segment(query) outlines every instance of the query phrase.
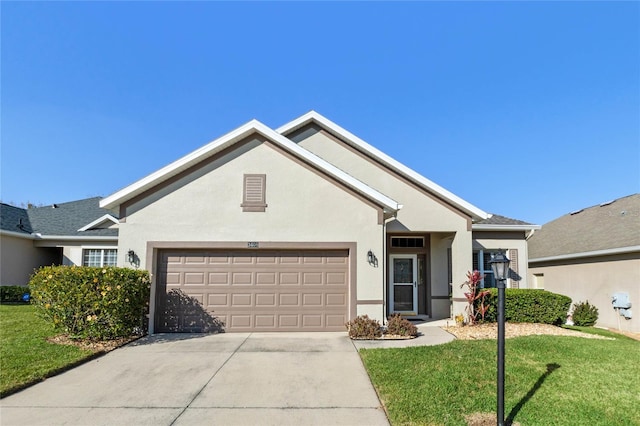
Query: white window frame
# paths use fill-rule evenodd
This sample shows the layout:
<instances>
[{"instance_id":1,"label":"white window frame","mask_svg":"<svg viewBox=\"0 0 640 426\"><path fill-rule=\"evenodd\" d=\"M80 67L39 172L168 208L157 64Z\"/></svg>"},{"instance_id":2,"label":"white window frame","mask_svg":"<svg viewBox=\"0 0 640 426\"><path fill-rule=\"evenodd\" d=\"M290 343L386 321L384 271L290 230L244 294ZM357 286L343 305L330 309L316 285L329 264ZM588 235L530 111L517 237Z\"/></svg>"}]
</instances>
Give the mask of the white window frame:
<instances>
[{"instance_id":1,"label":"white window frame","mask_svg":"<svg viewBox=\"0 0 640 426\"><path fill-rule=\"evenodd\" d=\"M497 253L500 249L477 249L479 250L474 250L472 255L476 258L478 266L478 270L482 277L481 288L492 288L490 287L485 287L485 275L493 276L493 271L491 268L487 269L484 268L485 264L484 257L487 256L491 257L491 255ZM510 287L510 277L507 280L507 287ZM492 281L497 285L494 277Z\"/></svg>"},{"instance_id":2,"label":"white window frame","mask_svg":"<svg viewBox=\"0 0 640 426\"><path fill-rule=\"evenodd\" d=\"M100 250L100 265L91 265L95 267L113 266L117 266L117 262L118 250L116 247L82 247L81 262L82 266L89 266L85 261L85 253L91 250ZM115 253L114 259L115 263L105 265L106 251L114 251Z\"/></svg>"}]
</instances>

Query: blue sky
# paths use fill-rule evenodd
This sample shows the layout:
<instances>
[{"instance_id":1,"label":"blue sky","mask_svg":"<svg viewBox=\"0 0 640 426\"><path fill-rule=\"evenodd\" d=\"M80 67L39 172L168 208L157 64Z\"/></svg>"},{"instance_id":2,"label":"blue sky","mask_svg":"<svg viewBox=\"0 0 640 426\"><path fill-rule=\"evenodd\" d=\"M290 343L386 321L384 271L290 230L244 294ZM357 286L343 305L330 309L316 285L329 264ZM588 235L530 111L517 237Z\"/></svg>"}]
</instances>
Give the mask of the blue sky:
<instances>
[{"instance_id":1,"label":"blue sky","mask_svg":"<svg viewBox=\"0 0 640 426\"><path fill-rule=\"evenodd\" d=\"M312 109L320 113L406 165L483 210L539 224L576 210L640 191L640 3L636 2L201 2L1 2L1 166L0 197L3 202L49 204L112 193L254 118L275 128Z\"/></svg>"}]
</instances>

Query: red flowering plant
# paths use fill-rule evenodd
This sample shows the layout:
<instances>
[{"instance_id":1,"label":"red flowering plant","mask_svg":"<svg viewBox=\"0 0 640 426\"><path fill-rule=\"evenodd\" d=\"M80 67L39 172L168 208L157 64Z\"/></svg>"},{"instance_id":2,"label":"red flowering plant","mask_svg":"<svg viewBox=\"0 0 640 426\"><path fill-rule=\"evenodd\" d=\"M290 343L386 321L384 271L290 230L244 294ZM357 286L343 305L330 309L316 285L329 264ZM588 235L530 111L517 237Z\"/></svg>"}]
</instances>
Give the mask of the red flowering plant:
<instances>
[{"instance_id":1,"label":"red flowering plant","mask_svg":"<svg viewBox=\"0 0 640 426\"><path fill-rule=\"evenodd\" d=\"M484 303L486 296L490 294L490 290L485 290L480 287L483 277L479 271L475 270L472 272L467 272L467 281L463 283L460 287L468 286L469 291L464 293L468 303L467 309L468 320L470 325L473 325L477 323L479 319L483 321L486 313L490 305ZM476 303L479 299L478 310L476 313Z\"/></svg>"}]
</instances>

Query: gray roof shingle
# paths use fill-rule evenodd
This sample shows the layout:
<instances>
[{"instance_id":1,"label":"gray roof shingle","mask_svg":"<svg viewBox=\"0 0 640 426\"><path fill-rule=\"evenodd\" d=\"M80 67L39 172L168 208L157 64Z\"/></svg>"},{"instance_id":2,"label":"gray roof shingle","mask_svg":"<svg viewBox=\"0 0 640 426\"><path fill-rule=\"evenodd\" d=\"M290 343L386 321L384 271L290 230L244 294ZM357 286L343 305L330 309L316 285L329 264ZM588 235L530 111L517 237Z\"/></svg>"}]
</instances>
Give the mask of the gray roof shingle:
<instances>
[{"instance_id":1,"label":"gray roof shingle","mask_svg":"<svg viewBox=\"0 0 640 426\"><path fill-rule=\"evenodd\" d=\"M2 203L0 203L0 229L7 231L19 233L30 234L32 230L28 214L26 209L21 208Z\"/></svg>"},{"instance_id":2,"label":"gray roof shingle","mask_svg":"<svg viewBox=\"0 0 640 426\"><path fill-rule=\"evenodd\" d=\"M484 219L473 223L475 224L494 225L532 225L530 223L515 219L495 214L493 214L490 218Z\"/></svg>"},{"instance_id":3,"label":"gray roof shingle","mask_svg":"<svg viewBox=\"0 0 640 426\"><path fill-rule=\"evenodd\" d=\"M530 259L544 258L636 246L640 246L640 194L635 194L567 214L542 226L531 238L528 245Z\"/></svg>"},{"instance_id":4,"label":"gray roof shingle","mask_svg":"<svg viewBox=\"0 0 640 426\"><path fill-rule=\"evenodd\" d=\"M94 229L83 231L78 230L106 214L113 214L109 211L99 207L100 196L86 199L47 206L24 209L2 204L2 229L20 232L17 227L20 217L30 225L22 232L29 233L37 233L46 236L75 236L82 237L105 236L118 236L118 229Z\"/></svg>"}]
</instances>

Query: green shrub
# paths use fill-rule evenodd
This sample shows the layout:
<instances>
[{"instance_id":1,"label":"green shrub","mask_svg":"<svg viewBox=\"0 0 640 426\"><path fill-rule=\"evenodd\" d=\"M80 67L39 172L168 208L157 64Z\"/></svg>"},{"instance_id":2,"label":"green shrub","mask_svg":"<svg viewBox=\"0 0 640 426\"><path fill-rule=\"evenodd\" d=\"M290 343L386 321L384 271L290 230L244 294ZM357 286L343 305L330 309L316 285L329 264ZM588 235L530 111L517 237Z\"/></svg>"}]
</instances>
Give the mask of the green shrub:
<instances>
[{"instance_id":1,"label":"green shrub","mask_svg":"<svg viewBox=\"0 0 640 426\"><path fill-rule=\"evenodd\" d=\"M345 324L350 338L355 339L371 339L380 338L382 335L382 330L379 321L369 318L368 315L362 315Z\"/></svg>"},{"instance_id":2,"label":"green shrub","mask_svg":"<svg viewBox=\"0 0 640 426\"><path fill-rule=\"evenodd\" d=\"M573 309L572 318L574 325L579 326L593 326L597 322L598 316L598 310L596 306L589 304L587 300L586 302L581 302L574 304Z\"/></svg>"},{"instance_id":3,"label":"green shrub","mask_svg":"<svg viewBox=\"0 0 640 426\"><path fill-rule=\"evenodd\" d=\"M417 336L418 332L417 327L408 320L403 318L398 314L394 314L388 318L386 334L402 336Z\"/></svg>"},{"instance_id":4,"label":"green shrub","mask_svg":"<svg viewBox=\"0 0 640 426\"><path fill-rule=\"evenodd\" d=\"M150 282L148 272L126 268L104 267L49 266L40 268L32 277L29 284L32 300L44 317L52 322L56 328L65 332L74 337L94 339L107 339L126 336L143 331L146 325L145 317L148 309Z\"/></svg>"},{"instance_id":5,"label":"green shrub","mask_svg":"<svg viewBox=\"0 0 640 426\"><path fill-rule=\"evenodd\" d=\"M0 303L28 303L28 299L24 301L23 297L25 293L29 294L29 288L24 286L0 286Z\"/></svg>"},{"instance_id":6,"label":"green shrub","mask_svg":"<svg viewBox=\"0 0 640 426\"><path fill-rule=\"evenodd\" d=\"M571 304L571 298L566 296L542 290L530 289L505 289L505 320L509 322L522 323L540 323L558 325L564 324ZM485 315L485 322L497 322L497 289L492 287L485 303L489 303L489 307Z\"/></svg>"}]
</instances>

